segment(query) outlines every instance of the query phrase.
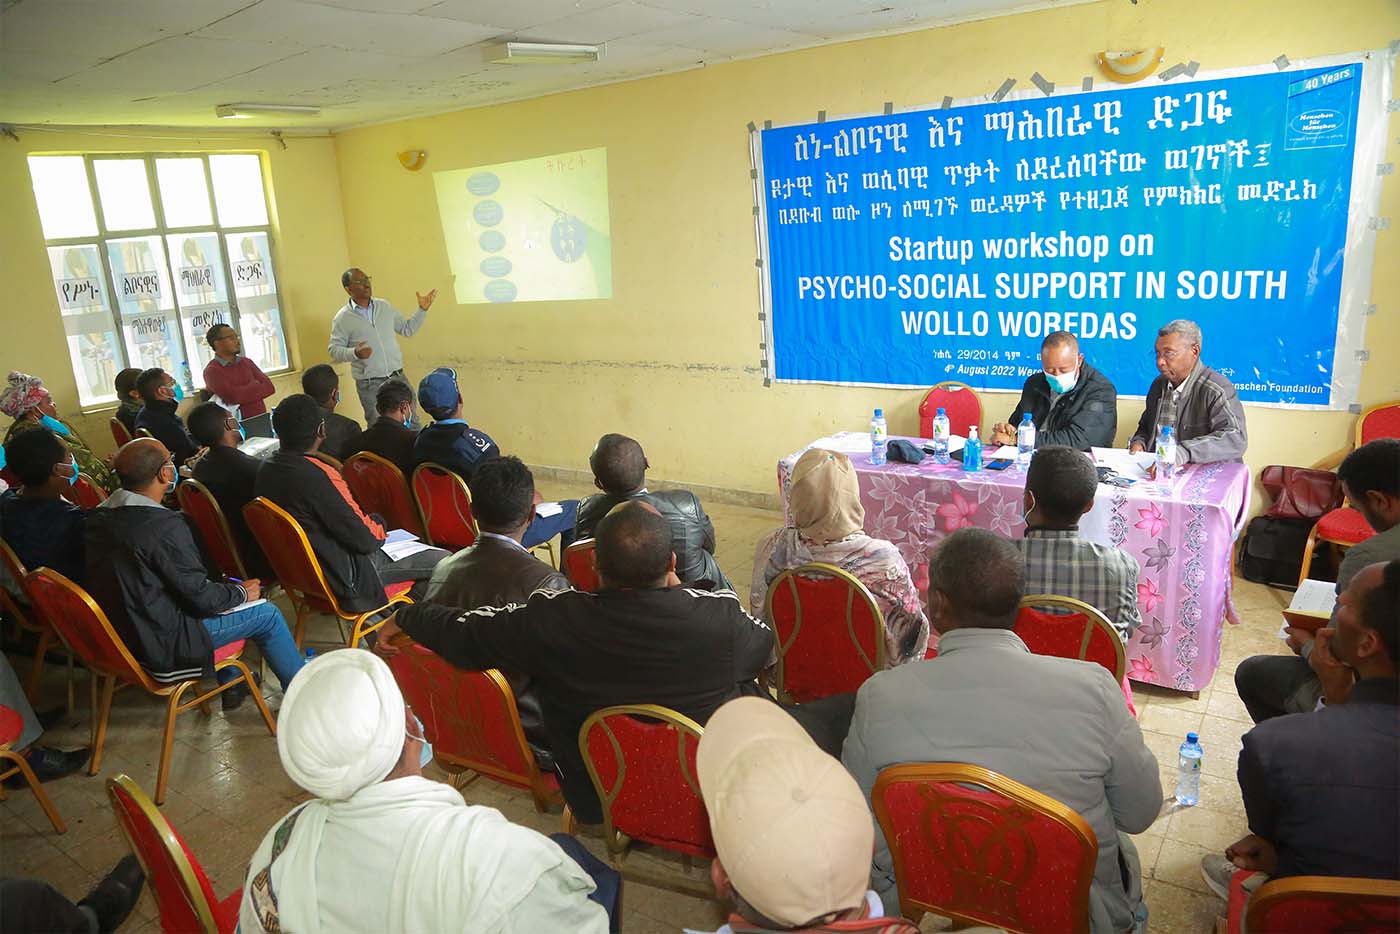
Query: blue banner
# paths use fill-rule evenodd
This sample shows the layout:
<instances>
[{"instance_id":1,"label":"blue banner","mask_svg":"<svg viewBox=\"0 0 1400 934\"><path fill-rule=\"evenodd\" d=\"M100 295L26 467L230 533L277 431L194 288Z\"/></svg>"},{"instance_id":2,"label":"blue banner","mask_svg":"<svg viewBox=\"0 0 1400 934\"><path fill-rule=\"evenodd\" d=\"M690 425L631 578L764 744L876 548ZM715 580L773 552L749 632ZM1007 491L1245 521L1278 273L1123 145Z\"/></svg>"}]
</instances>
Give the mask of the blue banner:
<instances>
[{"instance_id":1,"label":"blue banner","mask_svg":"<svg viewBox=\"0 0 1400 934\"><path fill-rule=\"evenodd\" d=\"M922 387L953 378L984 389L1017 390L1036 371L1041 340L1056 329L1075 332L1087 357L1126 395L1143 395L1157 373L1152 353L1156 330L1172 318L1192 318L1204 330L1203 360L1234 380L1244 401L1325 406L1331 402L1362 66L1357 62L1330 67L926 110L762 130L760 140L773 373L776 380Z\"/></svg>"}]
</instances>

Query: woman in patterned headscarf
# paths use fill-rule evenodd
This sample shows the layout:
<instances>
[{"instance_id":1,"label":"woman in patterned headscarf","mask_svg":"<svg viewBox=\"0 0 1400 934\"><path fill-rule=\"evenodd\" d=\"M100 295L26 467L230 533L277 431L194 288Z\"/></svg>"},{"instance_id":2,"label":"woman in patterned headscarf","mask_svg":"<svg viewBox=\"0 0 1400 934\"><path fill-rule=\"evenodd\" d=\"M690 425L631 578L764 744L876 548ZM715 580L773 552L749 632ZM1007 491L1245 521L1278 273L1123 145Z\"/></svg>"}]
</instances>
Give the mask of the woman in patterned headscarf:
<instances>
[{"instance_id":1,"label":"woman in patterned headscarf","mask_svg":"<svg viewBox=\"0 0 1400 934\"><path fill-rule=\"evenodd\" d=\"M75 428L60 418L51 396L38 377L16 371L9 374L7 385L0 394L0 412L14 419L5 436L5 444L23 431L46 427L62 437L72 452L81 472L87 475L108 494L118 487L117 481L104 461L96 455L81 437Z\"/></svg>"}]
</instances>

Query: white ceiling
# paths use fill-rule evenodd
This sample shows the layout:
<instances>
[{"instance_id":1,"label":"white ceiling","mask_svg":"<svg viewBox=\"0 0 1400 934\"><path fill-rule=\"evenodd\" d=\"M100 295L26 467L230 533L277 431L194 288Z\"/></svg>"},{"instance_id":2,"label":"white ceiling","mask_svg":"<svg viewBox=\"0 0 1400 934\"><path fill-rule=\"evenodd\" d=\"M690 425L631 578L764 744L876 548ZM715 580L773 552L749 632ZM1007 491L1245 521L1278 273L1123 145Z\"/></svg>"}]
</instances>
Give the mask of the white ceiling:
<instances>
[{"instance_id":1,"label":"white ceiling","mask_svg":"<svg viewBox=\"0 0 1400 934\"><path fill-rule=\"evenodd\" d=\"M0 123L28 124L335 128L524 98L790 49L1089 0L465 0L0 0ZM607 45L601 61L584 65L493 65L482 61L481 44L504 37ZM217 121L212 110L218 103L306 103L322 107L320 116Z\"/></svg>"}]
</instances>

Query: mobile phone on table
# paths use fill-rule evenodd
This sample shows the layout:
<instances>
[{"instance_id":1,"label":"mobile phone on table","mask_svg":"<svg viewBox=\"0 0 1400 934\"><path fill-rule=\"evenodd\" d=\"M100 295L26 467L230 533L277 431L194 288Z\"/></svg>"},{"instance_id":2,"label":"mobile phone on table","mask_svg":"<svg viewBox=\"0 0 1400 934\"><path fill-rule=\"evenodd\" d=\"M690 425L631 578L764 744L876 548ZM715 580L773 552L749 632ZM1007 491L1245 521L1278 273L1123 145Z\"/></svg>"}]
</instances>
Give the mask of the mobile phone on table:
<instances>
[{"instance_id":1,"label":"mobile phone on table","mask_svg":"<svg viewBox=\"0 0 1400 934\"><path fill-rule=\"evenodd\" d=\"M1010 459L1003 458L992 460L984 465L984 469L991 470L1004 470L1011 466L1014 462Z\"/></svg>"}]
</instances>

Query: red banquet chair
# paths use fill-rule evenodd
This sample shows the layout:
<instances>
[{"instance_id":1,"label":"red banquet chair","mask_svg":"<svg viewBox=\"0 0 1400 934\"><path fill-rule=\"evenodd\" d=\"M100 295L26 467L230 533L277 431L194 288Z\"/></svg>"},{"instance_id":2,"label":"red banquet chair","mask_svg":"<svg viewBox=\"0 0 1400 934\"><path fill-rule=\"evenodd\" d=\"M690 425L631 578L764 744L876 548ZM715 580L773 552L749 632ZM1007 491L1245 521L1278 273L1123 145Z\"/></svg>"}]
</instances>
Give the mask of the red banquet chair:
<instances>
[{"instance_id":1,"label":"red banquet chair","mask_svg":"<svg viewBox=\"0 0 1400 934\"><path fill-rule=\"evenodd\" d=\"M175 488L180 510L191 518L199 532L205 546L217 567L226 577L242 580L250 578L223 511L210 490L196 479L186 479Z\"/></svg>"},{"instance_id":2,"label":"red banquet chair","mask_svg":"<svg viewBox=\"0 0 1400 934\"><path fill-rule=\"evenodd\" d=\"M564 572L576 589L587 592L594 593L601 589L601 579L598 573L595 542L594 538L586 538L574 542L565 549L563 557Z\"/></svg>"},{"instance_id":3,"label":"red banquet chair","mask_svg":"<svg viewBox=\"0 0 1400 934\"><path fill-rule=\"evenodd\" d=\"M214 671L235 668L239 676L208 691L199 692L200 678L186 679L166 683L155 680L133 657L102 610L83 589L58 572L41 567L26 577L27 589L34 604L92 673L93 740L88 774L95 775L99 772L114 693L118 683L139 687L149 694L166 699L166 718L157 775L155 802L163 803L166 791L177 715L196 706L208 714L208 701L237 684L246 684L271 734L276 735L275 723L252 674L240 658L246 640L238 640L214 650ZM185 700L186 694L192 691L196 696Z\"/></svg>"},{"instance_id":4,"label":"red banquet chair","mask_svg":"<svg viewBox=\"0 0 1400 934\"><path fill-rule=\"evenodd\" d=\"M183 839L140 787L127 775L121 774L107 780L107 791L119 825L130 849L141 865L160 913L161 929L169 934L226 934L237 928L243 891L241 887L222 899L217 898L206 873Z\"/></svg>"},{"instance_id":5,"label":"red banquet chair","mask_svg":"<svg viewBox=\"0 0 1400 934\"><path fill-rule=\"evenodd\" d=\"M342 472L348 487L362 509L382 516L389 528L406 530L421 537L424 533L421 522L406 480L397 466L379 455L367 451L354 454L343 463Z\"/></svg>"},{"instance_id":6,"label":"red banquet chair","mask_svg":"<svg viewBox=\"0 0 1400 934\"><path fill-rule=\"evenodd\" d=\"M1054 595L1039 594L1025 596L1020 603L1014 631L1034 654L1097 662L1110 672L1121 686L1130 711L1136 716L1131 689L1126 676L1126 650L1120 635L1105 615L1092 605L1072 598ZM1047 608L1061 612L1044 612Z\"/></svg>"},{"instance_id":7,"label":"red banquet chair","mask_svg":"<svg viewBox=\"0 0 1400 934\"><path fill-rule=\"evenodd\" d=\"M467 671L458 668L401 632L393 637L393 644L402 650L387 661L402 693L423 724L425 735L433 748L434 757L450 771L470 771L531 792L537 812L543 813L564 803L555 774L542 773L524 734L512 688L499 670Z\"/></svg>"},{"instance_id":8,"label":"red banquet chair","mask_svg":"<svg viewBox=\"0 0 1400 934\"><path fill-rule=\"evenodd\" d=\"M61 834L66 832L66 825L23 754L12 750L12 744L21 737L24 724L19 713L10 707L0 705L0 801L7 800L3 781L18 773L22 775L56 832Z\"/></svg>"},{"instance_id":9,"label":"red banquet chair","mask_svg":"<svg viewBox=\"0 0 1400 934\"><path fill-rule=\"evenodd\" d=\"M118 448L132 440L132 435L121 420L112 416L109 420L109 426L111 434Z\"/></svg>"},{"instance_id":10,"label":"red banquet chair","mask_svg":"<svg viewBox=\"0 0 1400 934\"><path fill-rule=\"evenodd\" d=\"M932 438L932 423L938 408L944 408L949 419L952 433L966 437L969 425L977 425L981 434L982 418L982 405L976 391L967 384L956 381L947 381L936 384L927 391L919 407L920 437Z\"/></svg>"},{"instance_id":11,"label":"red banquet chair","mask_svg":"<svg viewBox=\"0 0 1400 934\"><path fill-rule=\"evenodd\" d=\"M1341 877L1299 876L1267 882L1248 897L1241 884L1252 872L1236 872L1232 879L1226 928L1227 934L1242 934L1244 930L1271 934L1391 934L1400 929L1400 881Z\"/></svg>"},{"instance_id":12,"label":"red banquet chair","mask_svg":"<svg viewBox=\"0 0 1400 934\"><path fill-rule=\"evenodd\" d=\"M54 648L57 641L55 630L39 613L27 611L7 588L0 586L0 607L21 629L35 633L37 641L33 663L25 687L25 694L32 704L37 704L47 653ZM6 542L0 539L0 564L13 582L19 596L32 603L25 587L28 571L15 553ZM69 652L68 710L73 710L72 670L72 653Z\"/></svg>"},{"instance_id":13,"label":"red banquet chair","mask_svg":"<svg viewBox=\"0 0 1400 934\"><path fill-rule=\"evenodd\" d=\"M855 691L868 678L885 667L885 628L882 613L868 589L855 577L832 564L812 563L781 572L771 583L766 596L765 618L774 628L777 646L776 685L780 699L803 703L830 695Z\"/></svg>"},{"instance_id":14,"label":"red banquet chair","mask_svg":"<svg viewBox=\"0 0 1400 934\"><path fill-rule=\"evenodd\" d=\"M358 613L343 609L326 580L318 559L303 529L291 515L266 498L258 497L243 507L245 519L254 537L262 547L277 580L292 603L296 613L293 631L297 647L302 646L306 618L314 613L325 613L335 616L338 621L351 622L353 627L346 643L353 649L364 636L382 627L384 619L371 623L370 619L378 614L385 614L397 605L414 602L406 595L413 585L411 581L390 585L384 590L385 603L377 608Z\"/></svg>"},{"instance_id":15,"label":"red banquet chair","mask_svg":"<svg viewBox=\"0 0 1400 934\"><path fill-rule=\"evenodd\" d=\"M689 718L659 705L629 705L604 708L588 716L580 730L579 746L603 810L605 843L613 866L629 878L704 897L714 897L707 873L704 879L689 876L692 857L713 858L715 853L708 817L696 779L695 757L703 728ZM639 841L682 854L686 875L649 869L625 862L632 841Z\"/></svg>"},{"instance_id":16,"label":"red banquet chair","mask_svg":"<svg viewBox=\"0 0 1400 934\"><path fill-rule=\"evenodd\" d=\"M872 791L872 806L892 856L902 916L917 922L929 911L964 925L986 925L1012 932L1089 931L1089 893L1097 861L1097 840L1089 824L1071 808L1005 776L977 766L957 763L908 763L882 769Z\"/></svg>"},{"instance_id":17,"label":"red banquet chair","mask_svg":"<svg viewBox=\"0 0 1400 934\"><path fill-rule=\"evenodd\" d=\"M472 512L471 495L466 483L459 475L437 463L425 462L414 469L411 479L411 487L426 542L454 551L468 547L476 541L479 531Z\"/></svg>"},{"instance_id":18,"label":"red banquet chair","mask_svg":"<svg viewBox=\"0 0 1400 934\"><path fill-rule=\"evenodd\" d=\"M64 493L64 497L84 511L94 509L106 499L106 494L86 473L80 473L76 480Z\"/></svg>"}]
</instances>

